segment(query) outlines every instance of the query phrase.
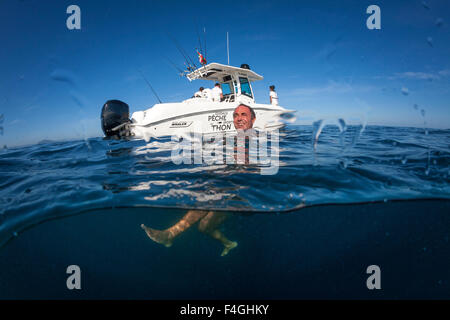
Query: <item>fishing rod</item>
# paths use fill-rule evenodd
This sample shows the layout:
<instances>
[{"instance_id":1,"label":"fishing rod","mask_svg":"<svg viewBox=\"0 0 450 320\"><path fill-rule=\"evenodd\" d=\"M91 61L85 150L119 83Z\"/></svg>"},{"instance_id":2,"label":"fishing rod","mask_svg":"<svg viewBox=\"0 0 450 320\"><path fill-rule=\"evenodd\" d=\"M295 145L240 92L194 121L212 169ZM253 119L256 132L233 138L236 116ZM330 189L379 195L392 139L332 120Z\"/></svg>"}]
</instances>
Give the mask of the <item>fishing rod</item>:
<instances>
[{"instance_id":1,"label":"fishing rod","mask_svg":"<svg viewBox=\"0 0 450 320\"><path fill-rule=\"evenodd\" d=\"M197 66L193 61L189 55L183 50L185 49L182 49L185 53L191 62L194 67L194 70L193 71L199 68Z\"/></svg>"},{"instance_id":2,"label":"fishing rod","mask_svg":"<svg viewBox=\"0 0 450 320\"><path fill-rule=\"evenodd\" d=\"M175 66L175 62L174 64L169 58L165 57L165 58L179 73L181 77L184 73L184 71L180 69L176 64Z\"/></svg>"},{"instance_id":3,"label":"fishing rod","mask_svg":"<svg viewBox=\"0 0 450 320\"><path fill-rule=\"evenodd\" d=\"M184 64L187 70L187 71L191 72L195 70L197 69L194 69L191 65L187 65L186 62Z\"/></svg>"},{"instance_id":4,"label":"fishing rod","mask_svg":"<svg viewBox=\"0 0 450 320\"><path fill-rule=\"evenodd\" d=\"M166 34L169 38L175 45L179 52L183 57L185 61L185 66L187 62L188 67L189 66L188 70L190 67L190 66L189 62L187 58L180 48L179 47L177 43L171 35L166 31L165 34L166 32Z\"/></svg>"},{"instance_id":5,"label":"fishing rod","mask_svg":"<svg viewBox=\"0 0 450 320\"><path fill-rule=\"evenodd\" d=\"M203 30L204 28L204 42L205 54L204 56L207 61L208 57L207 59L206 43L206 29L204 26Z\"/></svg>"},{"instance_id":6,"label":"fishing rod","mask_svg":"<svg viewBox=\"0 0 450 320\"><path fill-rule=\"evenodd\" d=\"M141 70L138 70L143 78L154 94L159 102L159 103L163 103L162 102L155 91L151 85L145 77L143 73L142 74Z\"/></svg>"},{"instance_id":7,"label":"fishing rod","mask_svg":"<svg viewBox=\"0 0 450 320\"><path fill-rule=\"evenodd\" d=\"M198 28L198 21L196 18L195 23L196 24L195 27L198 39L200 51L201 54L204 55L204 53L202 49L201 39L200 34Z\"/></svg>"},{"instance_id":8,"label":"fishing rod","mask_svg":"<svg viewBox=\"0 0 450 320\"><path fill-rule=\"evenodd\" d=\"M180 44L180 47L184 52L191 62L195 69L198 69L197 65L195 63L191 58L184 50L181 46Z\"/></svg>"},{"instance_id":9,"label":"fishing rod","mask_svg":"<svg viewBox=\"0 0 450 320\"><path fill-rule=\"evenodd\" d=\"M177 48L184 58L191 70L192 71L193 71L199 68L197 66L190 57L179 44L176 40L176 39L171 36L168 32L166 32L169 37L174 43Z\"/></svg>"}]
</instances>

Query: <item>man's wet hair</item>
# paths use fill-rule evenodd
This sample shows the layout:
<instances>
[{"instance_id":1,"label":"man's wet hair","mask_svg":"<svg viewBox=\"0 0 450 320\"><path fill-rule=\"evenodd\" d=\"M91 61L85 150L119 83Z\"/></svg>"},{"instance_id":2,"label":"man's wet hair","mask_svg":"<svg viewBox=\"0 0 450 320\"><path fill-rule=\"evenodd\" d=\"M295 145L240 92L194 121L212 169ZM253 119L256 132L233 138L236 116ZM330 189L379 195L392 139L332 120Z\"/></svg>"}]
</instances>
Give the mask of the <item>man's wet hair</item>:
<instances>
[{"instance_id":1,"label":"man's wet hair","mask_svg":"<svg viewBox=\"0 0 450 320\"><path fill-rule=\"evenodd\" d=\"M272 84L269 88L273 90L275 90L275 86L273 85Z\"/></svg>"},{"instance_id":2,"label":"man's wet hair","mask_svg":"<svg viewBox=\"0 0 450 320\"><path fill-rule=\"evenodd\" d=\"M215 86L220 86L220 84L219 83L215 83Z\"/></svg>"},{"instance_id":3,"label":"man's wet hair","mask_svg":"<svg viewBox=\"0 0 450 320\"><path fill-rule=\"evenodd\" d=\"M204 87L200 87L199 90L199 91L203 91L204 89Z\"/></svg>"},{"instance_id":4,"label":"man's wet hair","mask_svg":"<svg viewBox=\"0 0 450 320\"><path fill-rule=\"evenodd\" d=\"M241 103L241 104L238 105L238 107L242 106L247 107L250 111L252 119L256 119L256 115L253 109L254 108L252 108L249 106Z\"/></svg>"}]
</instances>

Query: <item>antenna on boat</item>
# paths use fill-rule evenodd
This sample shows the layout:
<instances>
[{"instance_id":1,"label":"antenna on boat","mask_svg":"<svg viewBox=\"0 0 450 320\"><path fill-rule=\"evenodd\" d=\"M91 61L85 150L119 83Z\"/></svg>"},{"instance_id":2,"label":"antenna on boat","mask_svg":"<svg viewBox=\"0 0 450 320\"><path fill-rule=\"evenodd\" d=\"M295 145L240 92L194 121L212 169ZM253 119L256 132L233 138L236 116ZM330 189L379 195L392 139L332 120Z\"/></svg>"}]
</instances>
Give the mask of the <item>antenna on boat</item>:
<instances>
[{"instance_id":1,"label":"antenna on boat","mask_svg":"<svg viewBox=\"0 0 450 320\"><path fill-rule=\"evenodd\" d=\"M143 73L142 74L141 70L138 70L143 78L154 94L159 102L159 103L163 103L162 102L155 91L151 85L145 77Z\"/></svg>"},{"instance_id":2,"label":"antenna on boat","mask_svg":"<svg viewBox=\"0 0 450 320\"><path fill-rule=\"evenodd\" d=\"M227 51L228 65L230 65L229 52L229 35L227 30Z\"/></svg>"}]
</instances>

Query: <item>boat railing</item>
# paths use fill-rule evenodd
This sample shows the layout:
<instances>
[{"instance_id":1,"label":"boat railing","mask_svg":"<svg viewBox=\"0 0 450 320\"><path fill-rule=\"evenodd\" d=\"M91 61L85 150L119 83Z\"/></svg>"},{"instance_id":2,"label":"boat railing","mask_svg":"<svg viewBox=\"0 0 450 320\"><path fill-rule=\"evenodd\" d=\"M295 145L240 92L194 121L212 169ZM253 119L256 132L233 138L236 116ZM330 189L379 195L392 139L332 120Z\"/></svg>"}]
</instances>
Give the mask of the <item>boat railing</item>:
<instances>
[{"instance_id":1,"label":"boat railing","mask_svg":"<svg viewBox=\"0 0 450 320\"><path fill-rule=\"evenodd\" d=\"M234 102L235 100L235 94L233 93L231 94L225 95L223 101L221 102Z\"/></svg>"}]
</instances>

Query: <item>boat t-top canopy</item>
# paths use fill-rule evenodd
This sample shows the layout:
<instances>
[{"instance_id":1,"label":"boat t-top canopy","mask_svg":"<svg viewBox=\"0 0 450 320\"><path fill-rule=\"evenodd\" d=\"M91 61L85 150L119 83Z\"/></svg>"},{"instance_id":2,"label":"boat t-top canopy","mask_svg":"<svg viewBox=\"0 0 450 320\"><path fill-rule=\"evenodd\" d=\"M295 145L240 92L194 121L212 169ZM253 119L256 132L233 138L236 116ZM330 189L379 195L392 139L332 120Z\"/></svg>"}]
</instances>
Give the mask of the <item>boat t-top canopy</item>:
<instances>
[{"instance_id":1,"label":"boat t-top canopy","mask_svg":"<svg viewBox=\"0 0 450 320\"><path fill-rule=\"evenodd\" d=\"M226 81L226 78L230 76L235 75L248 78L249 81L254 81L263 80L263 77L249 69L230 66L217 63L210 63L185 75L190 81L199 79L206 80L210 80L220 82Z\"/></svg>"}]
</instances>

